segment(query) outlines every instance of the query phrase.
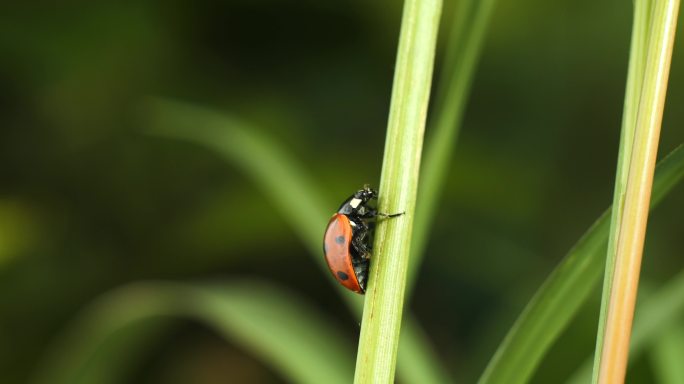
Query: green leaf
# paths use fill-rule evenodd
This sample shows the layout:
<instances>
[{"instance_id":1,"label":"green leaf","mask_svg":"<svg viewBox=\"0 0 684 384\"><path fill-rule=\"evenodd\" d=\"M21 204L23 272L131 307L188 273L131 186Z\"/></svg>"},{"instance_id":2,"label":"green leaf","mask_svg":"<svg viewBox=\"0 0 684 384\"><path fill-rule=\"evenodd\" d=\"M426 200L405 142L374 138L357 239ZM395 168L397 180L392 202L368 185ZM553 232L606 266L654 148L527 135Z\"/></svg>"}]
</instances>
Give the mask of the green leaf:
<instances>
[{"instance_id":1,"label":"green leaf","mask_svg":"<svg viewBox=\"0 0 684 384\"><path fill-rule=\"evenodd\" d=\"M507 334L478 382L485 384L500 383L522 383L527 382L546 352L589 296L602 274L609 227L610 210L607 210L582 237L560 264L540 287ZM680 146L657 165L654 181L651 206L656 205L684 175L684 147Z\"/></svg>"},{"instance_id":2,"label":"green leaf","mask_svg":"<svg viewBox=\"0 0 684 384\"><path fill-rule=\"evenodd\" d=\"M48 355L45 364L38 372L33 384L78 384L126 382L125 372L131 370L132 360L141 359L141 349L169 325L170 319L194 319L209 327L229 341L249 351L272 367L289 381L300 383L349 383L353 377L352 344L336 331L332 321L321 316L315 308L280 288L255 281L242 281L229 284L213 284L139 283L121 288L105 296L85 311L81 318Z\"/></svg>"}]
</instances>

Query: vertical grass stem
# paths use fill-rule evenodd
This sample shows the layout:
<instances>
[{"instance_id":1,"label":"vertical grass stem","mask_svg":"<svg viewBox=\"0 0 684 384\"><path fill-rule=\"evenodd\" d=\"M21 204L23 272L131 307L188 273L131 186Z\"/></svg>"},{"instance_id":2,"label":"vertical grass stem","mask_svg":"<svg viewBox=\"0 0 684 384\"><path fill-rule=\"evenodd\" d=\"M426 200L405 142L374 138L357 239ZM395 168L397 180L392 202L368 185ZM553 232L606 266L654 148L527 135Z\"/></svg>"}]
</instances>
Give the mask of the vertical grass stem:
<instances>
[{"instance_id":1,"label":"vertical grass stem","mask_svg":"<svg viewBox=\"0 0 684 384\"><path fill-rule=\"evenodd\" d=\"M604 286L605 313L605 328L597 343L597 354L601 355L596 362L593 383L615 383L624 382L629 348L629 343L637 290L657 151L670 66L679 5L679 0L656 0L651 18L645 69L638 106L633 144L629 155L628 172L624 189L624 203L621 215L613 224L612 231L616 240L614 256L608 255L608 264L614 259L614 265L607 264L606 268L612 268L612 281Z\"/></svg>"},{"instance_id":2,"label":"vertical grass stem","mask_svg":"<svg viewBox=\"0 0 684 384\"><path fill-rule=\"evenodd\" d=\"M412 226L427 109L431 85L437 34L442 5L440 0L407 0L404 7L394 79L380 188L379 211L392 213L405 212L403 216L380 221L377 226L372 263L364 310L354 383L393 383L403 307Z\"/></svg>"}]
</instances>

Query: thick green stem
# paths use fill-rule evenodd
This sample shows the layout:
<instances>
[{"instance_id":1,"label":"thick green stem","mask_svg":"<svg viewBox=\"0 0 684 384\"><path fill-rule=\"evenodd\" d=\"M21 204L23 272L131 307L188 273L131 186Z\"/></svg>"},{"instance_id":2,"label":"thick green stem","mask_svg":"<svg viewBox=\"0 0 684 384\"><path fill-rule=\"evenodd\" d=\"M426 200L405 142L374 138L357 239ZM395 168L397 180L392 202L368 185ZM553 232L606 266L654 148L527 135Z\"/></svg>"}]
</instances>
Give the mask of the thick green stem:
<instances>
[{"instance_id":1,"label":"thick green stem","mask_svg":"<svg viewBox=\"0 0 684 384\"><path fill-rule=\"evenodd\" d=\"M364 310L355 377L355 383L393 383L403 307L411 234L426 116L431 84L437 33L442 4L440 0L407 0L404 7L386 141L380 189L379 211L392 213L405 212L401 217L380 221L377 226L373 260L371 264L369 282Z\"/></svg>"}]
</instances>

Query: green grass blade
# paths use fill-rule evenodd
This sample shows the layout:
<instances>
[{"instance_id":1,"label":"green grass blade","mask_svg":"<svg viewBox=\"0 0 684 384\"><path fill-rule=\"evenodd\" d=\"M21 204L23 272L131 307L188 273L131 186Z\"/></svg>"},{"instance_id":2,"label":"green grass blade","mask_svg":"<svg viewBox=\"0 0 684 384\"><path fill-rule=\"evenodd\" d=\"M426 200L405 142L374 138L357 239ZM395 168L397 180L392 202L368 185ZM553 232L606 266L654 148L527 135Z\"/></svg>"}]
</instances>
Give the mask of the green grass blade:
<instances>
[{"instance_id":1,"label":"green grass blade","mask_svg":"<svg viewBox=\"0 0 684 384\"><path fill-rule=\"evenodd\" d=\"M503 383L512 384L527 382L546 352L589 296L601 276L608 236L610 211L606 211L598 220L583 236L538 290L509 331L487 367L479 382L483 384ZM651 204L653 208L684 176L684 147L680 146L660 162L656 169Z\"/></svg>"},{"instance_id":2,"label":"green grass blade","mask_svg":"<svg viewBox=\"0 0 684 384\"><path fill-rule=\"evenodd\" d=\"M215 286L198 290L202 295L193 303L194 315L212 325L258 355L264 357L275 367L293 382L312 383L330 382L347 383L351 380L353 369L353 360L349 341L332 327L333 321L320 315L315 308L306 305L294 295L286 295L279 289L267 288L262 284L251 284L233 285L225 287Z\"/></svg>"},{"instance_id":3,"label":"green grass blade","mask_svg":"<svg viewBox=\"0 0 684 384\"><path fill-rule=\"evenodd\" d=\"M272 200L285 219L290 221L291 227L309 249L309 253L325 274L329 274L321 253L322 232L331 212L331 207L336 207L336 203L322 201L314 183L285 149L246 123L222 113L181 102L159 100L150 104L151 125L148 131L152 134L194 142L215 151L230 163L239 166ZM416 321L408 322L401 337L406 339L398 356L398 373L406 383L435 384L446 382L447 373L434 359L427 340ZM331 282L354 313L360 316L362 308L362 298L348 292L331 278ZM432 372L431 376L422 377L417 381L410 381L405 377L416 377L416 372ZM299 208L295 215L291 213L293 206ZM279 180L288 180L282 185Z\"/></svg>"},{"instance_id":4,"label":"green grass blade","mask_svg":"<svg viewBox=\"0 0 684 384\"><path fill-rule=\"evenodd\" d=\"M369 279L364 309L355 376L355 383L393 383L403 308L409 255L425 124L431 85L437 34L442 4L440 0L405 0L397 57L379 193L378 209L382 212L405 212L403 216L378 222L375 237L373 261L370 266Z\"/></svg>"},{"instance_id":5,"label":"green grass blade","mask_svg":"<svg viewBox=\"0 0 684 384\"><path fill-rule=\"evenodd\" d=\"M663 384L679 384L684 383L684 365L681 360L684 355L684 328L681 324L670 328L663 333L654 344L651 350L651 361L655 375L658 379L657 382Z\"/></svg>"},{"instance_id":6,"label":"green grass blade","mask_svg":"<svg viewBox=\"0 0 684 384\"><path fill-rule=\"evenodd\" d=\"M214 151L239 168L254 181L287 219L292 222L292 226L309 249L311 254L320 256L322 233L326 221L330 214L315 185L283 148L268 137L244 122L225 114L208 109L181 102L159 100L151 103L149 110L151 115L150 133L198 143ZM314 258L324 268L323 256Z\"/></svg>"},{"instance_id":7,"label":"green grass blade","mask_svg":"<svg viewBox=\"0 0 684 384\"><path fill-rule=\"evenodd\" d=\"M138 283L120 289L107 295L86 311L81 318L51 352L33 384L95 384L126 382L125 375L112 378L112 374L122 375L117 362L123 359L130 360L128 355L134 350L131 344L121 345L120 339L133 340L140 346L140 336L168 323L171 318L194 319L206 325L228 340L242 347L272 367L291 383L350 383L353 374L352 347L348 340L336 332L330 319L323 318L314 308L279 288L255 281L245 281L231 284L199 285L168 283Z\"/></svg>"},{"instance_id":8,"label":"green grass blade","mask_svg":"<svg viewBox=\"0 0 684 384\"><path fill-rule=\"evenodd\" d=\"M399 351L397 361L397 371L402 383L429 384L439 384L454 383L453 379L447 375L432 347L428 342L428 337L411 316L405 316L402 326L402 330L399 342Z\"/></svg>"},{"instance_id":9,"label":"green grass blade","mask_svg":"<svg viewBox=\"0 0 684 384\"><path fill-rule=\"evenodd\" d=\"M684 313L684 271L683 271L669 281L661 288L647 297L637 310L630 351L637 357L648 347L649 343L656 341L659 336L674 326L679 325Z\"/></svg>"},{"instance_id":10,"label":"green grass blade","mask_svg":"<svg viewBox=\"0 0 684 384\"><path fill-rule=\"evenodd\" d=\"M428 132L431 132L426 146L424 163L421 170L421 179L419 187L419 200L416 208L409 266L409 279L407 292L411 292L414 280L424 255L431 222L435 215L446 176L461 126L464 112L478 60L481 52L485 35L496 0L486 0L478 1L464 0L462 6L456 8L455 25L447 43L447 50L443 72L441 90L438 96L434 117L429 124Z\"/></svg>"},{"instance_id":11,"label":"green grass blade","mask_svg":"<svg viewBox=\"0 0 684 384\"><path fill-rule=\"evenodd\" d=\"M458 63L461 60L464 42L470 35L469 29L472 25L474 2L473 0L462 0L455 2L452 17L449 25L445 25L443 20L442 25L442 29L449 30L444 45L446 47L440 63L435 67L441 67L438 79L439 83L435 84L435 95L432 103L434 107L433 111L439 111L445 103L447 96L451 89L448 85ZM433 115L439 115L439 112ZM428 127L431 125L428 121Z\"/></svg>"},{"instance_id":12,"label":"green grass blade","mask_svg":"<svg viewBox=\"0 0 684 384\"><path fill-rule=\"evenodd\" d=\"M675 327L681 325L681 320L684 313L684 271L682 271L663 287L648 296L638 307L635 315L632 339L631 338L629 359L632 361L640 357L643 352L653 343L657 341L664 333ZM591 381L592 369L592 359L588 358L576 371L567 382L574 384L583 384ZM673 186L672 178L663 185ZM654 184L654 192L657 185Z\"/></svg>"}]
</instances>

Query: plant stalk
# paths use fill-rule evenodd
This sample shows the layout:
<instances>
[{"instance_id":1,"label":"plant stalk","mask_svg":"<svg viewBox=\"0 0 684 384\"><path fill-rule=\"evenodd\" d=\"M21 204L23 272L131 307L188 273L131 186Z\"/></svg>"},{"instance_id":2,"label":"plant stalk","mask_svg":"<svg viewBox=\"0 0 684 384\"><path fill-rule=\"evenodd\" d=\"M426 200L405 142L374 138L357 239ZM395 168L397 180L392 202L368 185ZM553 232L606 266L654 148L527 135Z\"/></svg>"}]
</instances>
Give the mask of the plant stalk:
<instances>
[{"instance_id":1,"label":"plant stalk","mask_svg":"<svg viewBox=\"0 0 684 384\"><path fill-rule=\"evenodd\" d=\"M615 383L624 382L629 348L629 344L641 263L657 151L670 66L679 5L679 0L656 0L652 16L646 63L638 109L633 143L629 157L628 171L621 217L614 224L612 229L615 233L615 256L607 255L609 263L614 257L614 266L608 264L605 268L613 268L612 281L604 286L603 296L608 298L605 313L605 329L603 335L597 342L597 353L601 356L595 367L594 383Z\"/></svg>"},{"instance_id":2,"label":"plant stalk","mask_svg":"<svg viewBox=\"0 0 684 384\"><path fill-rule=\"evenodd\" d=\"M404 6L386 140L378 206L380 212L393 213L405 212L402 216L378 222L363 317L355 375L355 383L390 383L394 381L395 366L403 308L411 234L426 117L431 84L438 27L442 4L440 0L407 0Z\"/></svg>"}]
</instances>

